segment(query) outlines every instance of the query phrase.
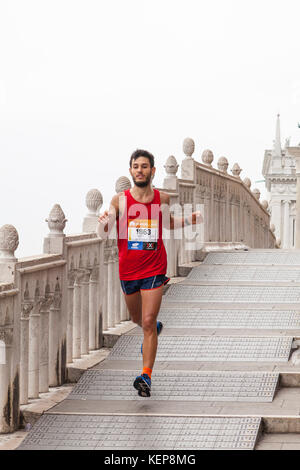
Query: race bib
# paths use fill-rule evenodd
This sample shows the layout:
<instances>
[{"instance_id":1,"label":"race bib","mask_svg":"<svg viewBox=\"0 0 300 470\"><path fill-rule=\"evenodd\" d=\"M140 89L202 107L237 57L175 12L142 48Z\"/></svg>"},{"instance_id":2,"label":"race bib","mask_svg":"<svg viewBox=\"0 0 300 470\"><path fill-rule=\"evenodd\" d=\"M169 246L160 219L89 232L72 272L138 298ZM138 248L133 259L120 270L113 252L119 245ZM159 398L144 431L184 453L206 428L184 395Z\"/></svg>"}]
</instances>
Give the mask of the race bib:
<instances>
[{"instance_id":1,"label":"race bib","mask_svg":"<svg viewBox=\"0 0 300 470\"><path fill-rule=\"evenodd\" d=\"M137 219L135 220L128 220L128 249L133 250L157 250L158 228L158 220L149 220Z\"/></svg>"}]
</instances>

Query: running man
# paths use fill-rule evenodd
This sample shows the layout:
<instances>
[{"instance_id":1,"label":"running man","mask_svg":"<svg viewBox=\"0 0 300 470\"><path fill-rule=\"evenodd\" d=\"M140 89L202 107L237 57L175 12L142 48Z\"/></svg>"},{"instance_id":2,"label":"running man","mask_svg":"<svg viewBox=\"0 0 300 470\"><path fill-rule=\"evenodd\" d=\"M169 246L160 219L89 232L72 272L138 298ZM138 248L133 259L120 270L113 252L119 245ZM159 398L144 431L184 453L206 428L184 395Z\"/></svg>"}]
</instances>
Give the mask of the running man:
<instances>
[{"instance_id":1,"label":"running man","mask_svg":"<svg viewBox=\"0 0 300 470\"><path fill-rule=\"evenodd\" d=\"M167 257L162 238L162 232L163 220L166 227L172 229L194 224L202 219L200 212L194 212L184 219L180 217L175 218L168 212L170 199L168 194L152 188L151 182L155 175L154 156L146 150L137 150L131 155L129 172L133 180L133 187L114 196L111 201L109 210L100 215L98 219L102 236L104 231L108 235L116 219L117 224L119 259L119 271L121 285L132 321L142 327L144 336L141 351L143 355L143 371L135 380L133 385L137 389L140 396L151 397L151 377L156 355L158 342L157 337L162 332L163 324L157 319L162 299L163 287L170 279L166 277L167 267Z\"/></svg>"}]
</instances>

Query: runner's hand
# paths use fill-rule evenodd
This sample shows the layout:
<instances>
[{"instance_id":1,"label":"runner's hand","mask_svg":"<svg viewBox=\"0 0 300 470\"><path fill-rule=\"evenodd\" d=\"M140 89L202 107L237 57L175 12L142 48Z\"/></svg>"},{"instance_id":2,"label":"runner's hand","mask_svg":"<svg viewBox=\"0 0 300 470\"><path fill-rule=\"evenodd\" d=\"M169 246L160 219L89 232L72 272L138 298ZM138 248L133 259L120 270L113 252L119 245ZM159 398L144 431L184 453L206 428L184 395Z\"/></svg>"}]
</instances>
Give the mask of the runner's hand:
<instances>
[{"instance_id":1,"label":"runner's hand","mask_svg":"<svg viewBox=\"0 0 300 470\"><path fill-rule=\"evenodd\" d=\"M203 217L200 211L196 211L191 214L186 218L189 224L198 224L203 222Z\"/></svg>"},{"instance_id":2,"label":"runner's hand","mask_svg":"<svg viewBox=\"0 0 300 470\"><path fill-rule=\"evenodd\" d=\"M105 232L107 232L108 228L109 216L109 212L106 210L104 213L100 214L98 218L98 222L101 224L104 231Z\"/></svg>"}]
</instances>

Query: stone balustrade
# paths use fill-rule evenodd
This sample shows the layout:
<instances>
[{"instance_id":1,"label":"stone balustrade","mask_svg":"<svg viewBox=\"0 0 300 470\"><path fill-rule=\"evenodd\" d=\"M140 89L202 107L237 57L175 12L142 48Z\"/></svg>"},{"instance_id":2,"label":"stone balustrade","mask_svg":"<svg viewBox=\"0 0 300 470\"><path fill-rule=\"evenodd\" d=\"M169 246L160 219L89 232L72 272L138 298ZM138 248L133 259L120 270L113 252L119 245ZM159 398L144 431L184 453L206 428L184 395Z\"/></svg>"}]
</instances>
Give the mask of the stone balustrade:
<instances>
[{"instance_id":1,"label":"stone balustrade","mask_svg":"<svg viewBox=\"0 0 300 470\"><path fill-rule=\"evenodd\" d=\"M50 234L44 239L44 254L17 260L14 254L19 242L18 232L11 224L0 227L0 433L11 432L19 427L19 407L32 398L38 398L40 393L49 391L49 387L63 384L66 380L67 364L103 346L103 332L130 318L120 286L118 271L118 253L116 239L111 236L105 240L97 236L97 219L103 200L99 190L91 189L86 196L87 214L84 218L82 233L75 235L65 235L64 231L67 220L60 206L55 204L47 220ZM260 202L259 190L250 191L251 183L247 177L242 181L239 175L242 170L236 162L232 168L232 176L227 173L228 161L224 156L220 158L216 170L212 165L214 157L212 151L204 150L201 164L193 159L195 145L192 139L185 139L183 147L185 157L181 164L181 178L177 178L178 164L174 155L168 158L165 165L166 175L161 190L169 193L171 214L185 217L193 211L200 210L203 216L203 222L195 227L176 228L173 232L164 227L163 235L168 257L168 276L177 276L179 266L201 258L203 252L220 248L272 248L276 246L274 227L269 227L270 219L267 201ZM117 193L130 188L130 180L124 176L117 180L115 188Z\"/></svg>"},{"instance_id":2,"label":"stone balustrade","mask_svg":"<svg viewBox=\"0 0 300 470\"><path fill-rule=\"evenodd\" d=\"M270 218L267 201L260 202L260 191L255 188L251 191L251 182L249 178L241 179L240 174L242 170L236 162L232 168L232 176L227 173L229 163L225 157L221 157L217 162L218 170L211 167L214 158L212 150L205 150L202 154L202 163L195 161L192 156L195 148L195 144L192 139L185 139L183 149L186 156L181 165L181 179L176 176L177 171L179 166L174 156L169 157L165 166L167 176L164 180L163 190L169 193L172 203L181 207L190 204L193 211L200 207L204 219L200 237L196 245L194 254L184 250L182 261L187 262L191 258L199 256L199 246L201 251L223 248L273 248L280 244L280 240L276 241L274 231L270 229Z\"/></svg>"}]
</instances>

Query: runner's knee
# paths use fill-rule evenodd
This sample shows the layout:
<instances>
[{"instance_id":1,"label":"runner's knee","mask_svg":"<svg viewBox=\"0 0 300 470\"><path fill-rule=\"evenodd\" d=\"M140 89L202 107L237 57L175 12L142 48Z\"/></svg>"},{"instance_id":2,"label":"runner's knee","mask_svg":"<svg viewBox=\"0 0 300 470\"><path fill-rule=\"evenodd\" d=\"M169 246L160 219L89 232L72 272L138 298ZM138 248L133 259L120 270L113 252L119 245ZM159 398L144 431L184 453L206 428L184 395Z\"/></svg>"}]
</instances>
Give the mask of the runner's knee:
<instances>
[{"instance_id":1,"label":"runner's knee","mask_svg":"<svg viewBox=\"0 0 300 470\"><path fill-rule=\"evenodd\" d=\"M156 317L147 317L143 319L143 331L147 333L157 332L156 331Z\"/></svg>"}]
</instances>

